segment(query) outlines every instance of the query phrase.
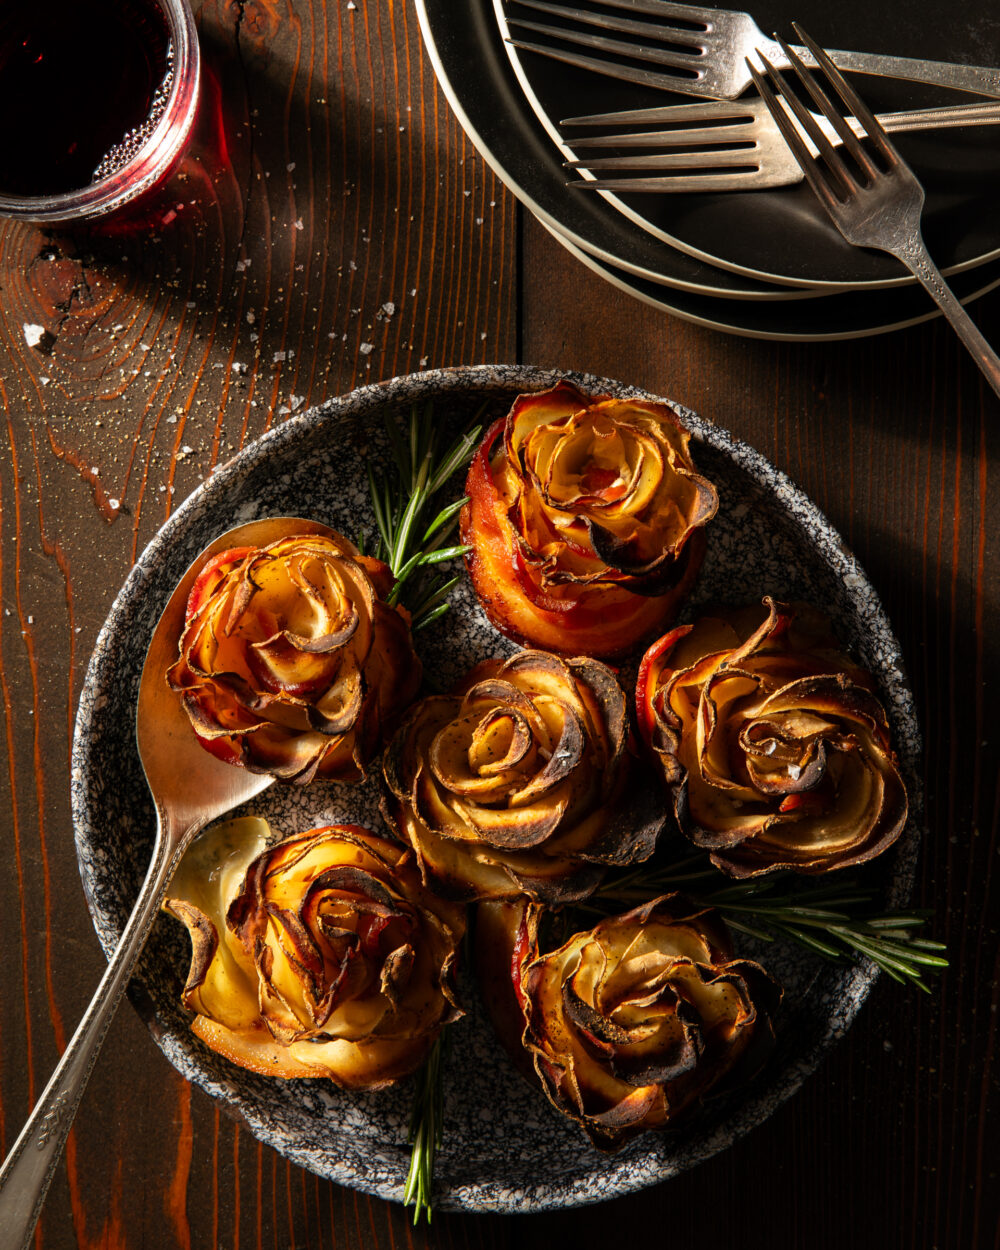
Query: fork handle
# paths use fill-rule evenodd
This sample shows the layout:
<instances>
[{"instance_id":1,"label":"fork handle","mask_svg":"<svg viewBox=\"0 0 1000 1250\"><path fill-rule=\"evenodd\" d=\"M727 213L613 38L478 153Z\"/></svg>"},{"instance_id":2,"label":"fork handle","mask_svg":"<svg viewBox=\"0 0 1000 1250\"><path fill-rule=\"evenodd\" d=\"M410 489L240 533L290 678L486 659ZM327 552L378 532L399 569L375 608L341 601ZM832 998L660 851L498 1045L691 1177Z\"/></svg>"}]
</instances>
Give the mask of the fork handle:
<instances>
[{"instance_id":1,"label":"fork handle","mask_svg":"<svg viewBox=\"0 0 1000 1250\"><path fill-rule=\"evenodd\" d=\"M900 260L906 264L936 302L974 359L995 393L1000 397L1000 358L987 341L947 284L928 253L920 235L902 241L890 250Z\"/></svg>"},{"instance_id":2,"label":"fork handle","mask_svg":"<svg viewBox=\"0 0 1000 1250\"><path fill-rule=\"evenodd\" d=\"M879 114L877 118L887 132L921 130L994 124L1000 123L1000 99L998 101ZM857 119L848 119L850 124Z\"/></svg>"},{"instance_id":3,"label":"fork handle","mask_svg":"<svg viewBox=\"0 0 1000 1250\"><path fill-rule=\"evenodd\" d=\"M1000 98L1000 69L925 60L839 50L827 50L838 69L879 76L897 78L938 85ZM810 68L817 68L815 60L807 49L795 46L794 50ZM788 63L777 48L781 64L769 54L768 58L779 68L788 68Z\"/></svg>"}]
</instances>

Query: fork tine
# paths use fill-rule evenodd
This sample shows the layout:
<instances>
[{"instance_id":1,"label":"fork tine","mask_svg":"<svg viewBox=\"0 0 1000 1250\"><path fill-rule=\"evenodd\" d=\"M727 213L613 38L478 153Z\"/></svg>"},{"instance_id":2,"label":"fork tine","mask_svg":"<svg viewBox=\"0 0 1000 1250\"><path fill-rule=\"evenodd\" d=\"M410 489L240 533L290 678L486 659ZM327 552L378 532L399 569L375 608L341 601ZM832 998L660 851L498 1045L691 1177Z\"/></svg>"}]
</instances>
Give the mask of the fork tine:
<instances>
[{"instance_id":1,"label":"fork tine","mask_svg":"<svg viewBox=\"0 0 1000 1250\"><path fill-rule=\"evenodd\" d=\"M899 163L899 157L884 128L836 67L824 49L817 44L798 24L793 22L793 28L839 94L846 107L862 125L878 151L893 165Z\"/></svg>"},{"instance_id":2,"label":"fork tine","mask_svg":"<svg viewBox=\"0 0 1000 1250\"><path fill-rule=\"evenodd\" d=\"M757 51L766 76L777 94L792 113L838 180L844 193L850 195L855 187L855 181L833 145L815 119L794 93L790 91L784 80L768 59ZM787 133L772 108L772 115L787 139ZM796 128L790 124L790 128L793 132ZM777 103L776 98L772 94L772 100ZM753 75L756 83L758 75ZM747 57L748 68L750 63Z\"/></svg>"},{"instance_id":3,"label":"fork tine","mask_svg":"<svg viewBox=\"0 0 1000 1250\"><path fill-rule=\"evenodd\" d=\"M720 10L669 2L669 0L601 0L605 7L626 10L632 13L644 13L653 18L662 26L678 21L701 27L703 32ZM550 0L517 0L518 4L541 11L561 11L564 15L581 22L594 19L582 9L553 5ZM685 27L671 28L671 32L675 29L682 33L698 35L698 31ZM634 23L643 26L648 30L653 23Z\"/></svg>"},{"instance_id":4,"label":"fork tine","mask_svg":"<svg viewBox=\"0 0 1000 1250\"><path fill-rule=\"evenodd\" d=\"M743 177L747 178L747 189L760 189L773 184L760 180L756 170L738 171L728 170L724 172L695 175L669 175L656 177L597 180L578 180L566 183L567 188L584 191L605 191L621 193L644 192L719 192L736 190L733 180Z\"/></svg>"},{"instance_id":5,"label":"fork tine","mask_svg":"<svg viewBox=\"0 0 1000 1250\"><path fill-rule=\"evenodd\" d=\"M522 7L588 25L624 34L631 34L647 39L651 38L677 44L688 44L697 49L700 54L705 31L679 27L666 28L662 22L656 23L646 20L637 20L553 3L549 0L517 0ZM524 20L508 16L508 25L524 24ZM633 6L628 5L629 10L635 12Z\"/></svg>"},{"instance_id":6,"label":"fork tine","mask_svg":"<svg viewBox=\"0 0 1000 1250\"><path fill-rule=\"evenodd\" d=\"M680 130L653 131L644 133L634 133L573 137L570 145L575 149L582 149L608 147L633 148L687 146L755 143L757 138L755 123L725 124L718 125Z\"/></svg>"},{"instance_id":7,"label":"fork tine","mask_svg":"<svg viewBox=\"0 0 1000 1250\"><path fill-rule=\"evenodd\" d=\"M686 70L696 69L698 59L703 55L699 51L684 52L646 46L593 34L579 32L522 19L508 19L508 27L522 29L610 55L622 56L663 66L677 67Z\"/></svg>"},{"instance_id":8,"label":"fork tine","mask_svg":"<svg viewBox=\"0 0 1000 1250\"><path fill-rule=\"evenodd\" d=\"M624 9L646 13L653 17L677 20L704 25L724 11L702 6L694 6L682 3L674 3L670 0L600 0L608 7ZM526 0L517 0L522 3Z\"/></svg>"},{"instance_id":9,"label":"fork tine","mask_svg":"<svg viewBox=\"0 0 1000 1250\"><path fill-rule=\"evenodd\" d=\"M509 39L509 43L514 47L548 57L575 67L594 71L605 76L622 80L635 86L642 86L673 91L690 91L704 77L704 71L699 70L692 76L675 71L658 72L629 66L620 66L611 61L593 57L519 39Z\"/></svg>"},{"instance_id":10,"label":"fork tine","mask_svg":"<svg viewBox=\"0 0 1000 1250\"><path fill-rule=\"evenodd\" d=\"M775 37L789 61L790 66L823 116L828 120L850 153L872 180L880 173L868 153L822 87L809 72L799 56L777 33Z\"/></svg>"},{"instance_id":11,"label":"fork tine","mask_svg":"<svg viewBox=\"0 0 1000 1250\"><path fill-rule=\"evenodd\" d=\"M698 121L728 121L753 123L757 116L753 101L737 101L708 100L698 103L654 107L575 117L563 119L558 123L563 126L594 125L608 126ZM574 143L581 141L574 138Z\"/></svg>"},{"instance_id":12,"label":"fork tine","mask_svg":"<svg viewBox=\"0 0 1000 1250\"><path fill-rule=\"evenodd\" d=\"M808 112L794 96L787 92L780 76L767 59L758 53L764 69L763 75L749 59L745 58L748 69L775 122L799 163L805 178L829 211L833 211L838 202L827 179L821 175L819 168L794 124L786 113L769 81L774 81L778 94L785 99L815 145L822 152L821 144L834 151ZM842 188L849 196L852 190L845 171ZM836 167L830 164L831 171L836 173Z\"/></svg>"},{"instance_id":13,"label":"fork tine","mask_svg":"<svg viewBox=\"0 0 1000 1250\"><path fill-rule=\"evenodd\" d=\"M564 167L570 169L607 170L649 170L679 168L727 168L735 166L754 166L758 163L754 148L732 149L699 150L694 152L661 153L616 157L602 157L592 160L564 162Z\"/></svg>"}]
</instances>

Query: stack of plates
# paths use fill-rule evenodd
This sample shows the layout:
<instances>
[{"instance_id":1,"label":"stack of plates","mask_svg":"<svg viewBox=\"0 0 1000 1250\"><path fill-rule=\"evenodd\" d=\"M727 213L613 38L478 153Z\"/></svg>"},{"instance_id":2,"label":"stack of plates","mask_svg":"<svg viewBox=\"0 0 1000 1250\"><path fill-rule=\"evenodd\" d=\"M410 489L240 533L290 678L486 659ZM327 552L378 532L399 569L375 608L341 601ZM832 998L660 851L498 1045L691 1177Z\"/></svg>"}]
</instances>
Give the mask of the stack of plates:
<instances>
[{"instance_id":1,"label":"stack of plates","mask_svg":"<svg viewBox=\"0 0 1000 1250\"><path fill-rule=\"evenodd\" d=\"M897 261L882 253L853 248L843 240L805 184L763 191L616 195L575 189L564 162L575 157L554 124L566 117L692 101L692 97L640 88L510 47L503 37L501 0L417 0L423 36L442 88L472 141L501 179L570 252L609 281L645 301L688 320L725 331L767 339L815 340L859 337L911 325L938 314L933 303ZM929 250L964 303L1000 285L1000 127L984 126L898 135L898 146L927 189L924 230ZM821 0L799 0L793 13L778 3L754 0L753 14L763 30L789 32L792 17L829 46L975 64L1000 62L1000 16L994 0L966 0L960 15L942 0L901 0L892 6L872 5L869 0L845 0L833 10ZM865 101L879 111L978 101L981 97L886 79L858 79Z\"/></svg>"}]
</instances>

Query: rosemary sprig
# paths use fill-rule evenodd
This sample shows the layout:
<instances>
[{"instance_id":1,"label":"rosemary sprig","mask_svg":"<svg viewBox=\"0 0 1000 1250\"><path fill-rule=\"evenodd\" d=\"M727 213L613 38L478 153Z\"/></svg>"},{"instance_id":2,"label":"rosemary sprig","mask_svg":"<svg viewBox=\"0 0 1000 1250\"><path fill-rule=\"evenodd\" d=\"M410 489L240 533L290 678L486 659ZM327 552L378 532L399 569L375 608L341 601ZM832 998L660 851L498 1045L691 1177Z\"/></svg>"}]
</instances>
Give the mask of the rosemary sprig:
<instances>
[{"instance_id":1,"label":"rosemary sprig","mask_svg":"<svg viewBox=\"0 0 1000 1250\"><path fill-rule=\"evenodd\" d=\"M431 1223L433 1210L432 1188L434 1167L437 1151L442 1142L443 1124L443 1086L441 1076L441 1065L447 1047L448 1029L444 1028L417 1075L408 1138L411 1149L410 1165L403 1197L404 1206L414 1206L413 1224L417 1225L422 1215Z\"/></svg>"},{"instance_id":2,"label":"rosemary sprig","mask_svg":"<svg viewBox=\"0 0 1000 1250\"><path fill-rule=\"evenodd\" d=\"M438 495L453 476L468 463L482 431L478 412L475 425L458 436L442 453L439 443L441 430L434 424L432 403L412 406L407 431L402 431L393 417L386 413L385 422L392 458L386 467L368 464L369 492L379 538L372 554L388 564L397 578L389 597L389 603L403 602L411 613L413 630L424 628L448 610L447 594L459 578L444 579L428 571L436 565L466 554L468 546L450 543L465 497L441 506Z\"/></svg>"},{"instance_id":3,"label":"rosemary sprig","mask_svg":"<svg viewBox=\"0 0 1000 1250\"><path fill-rule=\"evenodd\" d=\"M697 854L653 870L634 870L609 878L581 909L606 914L624 905L636 906L667 891L681 890L696 903L722 912L731 928L768 942L782 937L830 960L840 962L862 953L893 979L930 992L923 978L948 966L945 945L917 935L932 913L921 908L889 913L878 908L876 891L852 881L818 884L803 882L788 873L774 873L767 877L720 885L720 875L705 854Z\"/></svg>"}]
</instances>

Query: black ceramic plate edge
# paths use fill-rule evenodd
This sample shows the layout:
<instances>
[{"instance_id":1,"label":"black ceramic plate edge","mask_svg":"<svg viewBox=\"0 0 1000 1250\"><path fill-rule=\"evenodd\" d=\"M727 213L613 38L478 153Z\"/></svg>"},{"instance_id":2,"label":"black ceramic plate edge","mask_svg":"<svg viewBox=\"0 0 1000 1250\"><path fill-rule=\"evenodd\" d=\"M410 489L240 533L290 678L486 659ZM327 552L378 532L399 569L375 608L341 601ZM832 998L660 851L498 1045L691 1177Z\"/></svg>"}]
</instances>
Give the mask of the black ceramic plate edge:
<instances>
[{"instance_id":1,"label":"black ceramic plate edge","mask_svg":"<svg viewBox=\"0 0 1000 1250\"><path fill-rule=\"evenodd\" d=\"M576 259L617 288L650 305L699 326L745 337L773 341L798 342L840 341L874 336L915 326L943 315L921 287L834 292L806 306L799 304L736 305L734 301L685 293L665 295L663 286L643 281L612 266L600 264L594 256L577 246L546 222L541 223ZM962 304L971 303L1000 285L1000 258L952 277L950 285ZM823 329L807 329L811 317L804 315L804 307L815 314Z\"/></svg>"}]
</instances>

